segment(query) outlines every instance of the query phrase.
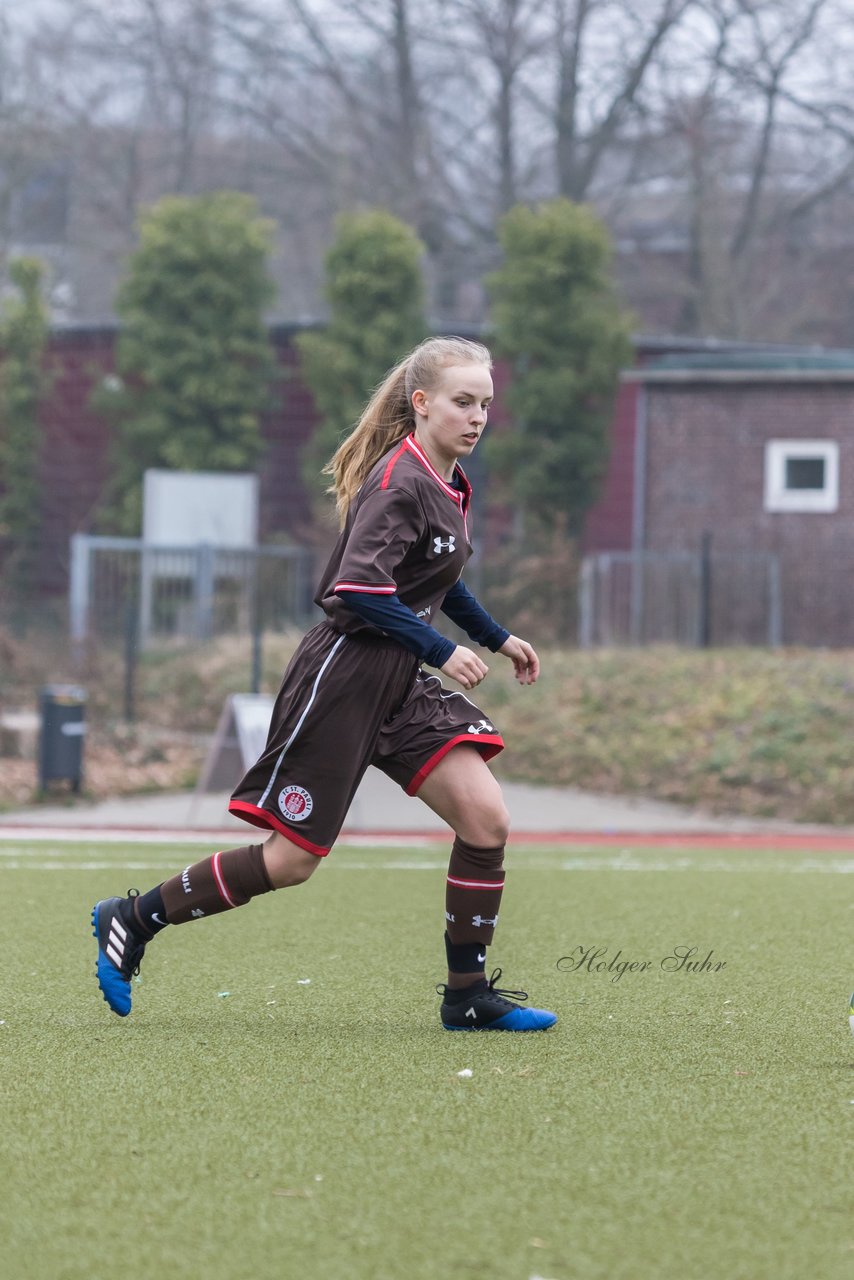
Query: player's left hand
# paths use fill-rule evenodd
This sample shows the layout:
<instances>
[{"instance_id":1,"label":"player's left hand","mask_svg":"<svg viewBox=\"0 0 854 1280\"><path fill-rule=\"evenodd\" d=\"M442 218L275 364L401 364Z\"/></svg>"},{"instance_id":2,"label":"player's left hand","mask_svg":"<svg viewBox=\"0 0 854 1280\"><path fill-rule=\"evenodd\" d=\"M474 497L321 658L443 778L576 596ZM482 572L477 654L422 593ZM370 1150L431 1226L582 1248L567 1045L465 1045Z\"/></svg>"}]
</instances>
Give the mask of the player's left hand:
<instances>
[{"instance_id":1,"label":"player's left hand","mask_svg":"<svg viewBox=\"0 0 854 1280\"><path fill-rule=\"evenodd\" d=\"M511 635L500 648L498 652L508 657L513 662L515 678L522 684L533 684L537 679L540 672L540 665L538 657L532 646L527 642L515 636Z\"/></svg>"}]
</instances>

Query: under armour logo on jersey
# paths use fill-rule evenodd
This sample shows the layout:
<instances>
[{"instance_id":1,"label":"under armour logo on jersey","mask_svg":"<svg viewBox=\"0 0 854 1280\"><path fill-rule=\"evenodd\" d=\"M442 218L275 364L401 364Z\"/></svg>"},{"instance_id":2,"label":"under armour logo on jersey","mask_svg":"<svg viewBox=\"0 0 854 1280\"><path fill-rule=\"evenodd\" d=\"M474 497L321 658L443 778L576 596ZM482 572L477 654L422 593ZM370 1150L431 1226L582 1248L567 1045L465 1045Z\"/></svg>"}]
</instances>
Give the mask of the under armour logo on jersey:
<instances>
[{"instance_id":1,"label":"under armour logo on jersey","mask_svg":"<svg viewBox=\"0 0 854 1280\"><path fill-rule=\"evenodd\" d=\"M498 915L492 918L483 917L479 914L472 916L472 924L474 927L489 926L497 927L498 919Z\"/></svg>"},{"instance_id":2,"label":"under armour logo on jersey","mask_svg":"<svg viewBox=\"0 0 854 1280\"><path fill-rule=\"evenodd\" d=\"M444 551L451 552L455 551L455 535L451 535L445 540L438 536L434 537L434 553L438 555Z\"/></svg>"},{"instance_id":3,"label":"under armour logo on jersey","mask_svg":"<svg viewBox=\"0 0 854 1280\"><path fill-rule=\"evenodd\" d=\"M494 727L487 720L481 719L477 725L469 724L467 732L470 734L479 734L483 732L494 732Z\"/></svg>"}]
</instances>

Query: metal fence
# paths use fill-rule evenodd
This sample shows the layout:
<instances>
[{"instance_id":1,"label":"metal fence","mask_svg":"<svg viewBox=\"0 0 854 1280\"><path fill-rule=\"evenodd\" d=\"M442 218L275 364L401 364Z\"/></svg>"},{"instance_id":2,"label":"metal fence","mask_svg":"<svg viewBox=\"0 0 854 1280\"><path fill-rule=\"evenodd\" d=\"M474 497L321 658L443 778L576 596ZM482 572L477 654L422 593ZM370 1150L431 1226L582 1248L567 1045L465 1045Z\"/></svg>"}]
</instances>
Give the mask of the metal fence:
<instances>
[{"instance_id":1,"label":"metal fence","mask_svg":"<svg viewBox=\"0 0 854 1280\"><path fill-rule=\"evenodd\" d=\"M770 553L717 553L706 546L698 552L608 552L587 556L582 563L579 593L579 644L583 647L669 643L686 646L737 645L780 645L782 641L782 581L779 557Z\"/></svg>"},{"instance_id":2,"label":"metal fence","mask_svg":"<svg viewBox=\"0 0 854 1280\"><path fill-rule=\"evenodd\" d=\"M263 630L305 626L313 617L313 556L309 548L269 546L243 550L221 549L205 544L189 547L154 547L139 540L77 534L72 537L69 600L70 637L73 647L123 637L132 628L136 643L143 649L164 638L207 640L225 634L247 634Z\"/></svg>"}]
</instances>

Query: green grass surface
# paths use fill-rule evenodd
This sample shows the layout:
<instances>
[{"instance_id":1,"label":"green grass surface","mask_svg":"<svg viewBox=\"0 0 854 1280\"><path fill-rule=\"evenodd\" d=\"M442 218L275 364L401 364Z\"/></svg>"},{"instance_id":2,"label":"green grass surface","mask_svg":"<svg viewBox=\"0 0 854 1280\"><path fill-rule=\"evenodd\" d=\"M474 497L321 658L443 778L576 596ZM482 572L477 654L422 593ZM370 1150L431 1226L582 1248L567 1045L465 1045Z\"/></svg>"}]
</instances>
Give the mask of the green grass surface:
<instances>
[{"instance_id":1,"label":"green grass surface","mask_svg":"<svg viewBox=\"0 0 854 1280\"><path fill-rule=\"evenodd\" d=\"M11 1280L106 1280L122 1273L209 1280L411 1280L740 1280L850 1277L854 1258L851 1151L854 1050L845 1015L851 981L852 858L841 853L515 850L495 953L507 986L526 986L537 1004L558 1010L560 1023L545 1035L443 1033L431 984L440 979L443 850L340 848L307 886L259 899L243 911L168 932L149 948L129 1019L112 1016L96 989L88 913L96 897L152 883L199 855L192 847L0 842L0 1049L3 1055L0 1226L3 1276ZM623 974L555 967L578 947L607 947L606 960L651 961L649 969ZM659 962L683 943L726 964L718 972L665 972Z\"/></svg>"}]
</instances>

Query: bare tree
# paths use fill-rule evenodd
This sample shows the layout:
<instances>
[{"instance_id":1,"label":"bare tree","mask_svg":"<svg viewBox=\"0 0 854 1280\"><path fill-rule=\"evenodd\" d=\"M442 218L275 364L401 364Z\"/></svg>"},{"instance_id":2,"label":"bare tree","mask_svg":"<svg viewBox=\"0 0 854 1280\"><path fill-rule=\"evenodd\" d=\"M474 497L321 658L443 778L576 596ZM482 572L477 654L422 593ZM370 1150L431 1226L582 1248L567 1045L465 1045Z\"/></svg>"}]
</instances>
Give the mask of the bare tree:
<instances>
[{"instance_id":1,"label":"bare tree","mask_svg":"<svg viewBox=\"0 0 854 1280\"><path fill-rule=\"evenodd\" d=\"M687 275L680 326L688 331L796 338L810 328L809 308L821 304L808 284L808 260L815 261L821 245L810 245L806 235L807 220L828 206L854 179L854 134L840 90L828 80L824 44L832 31L838 36L839 9L832 0L707 0L702 9L713 33L704 62L704 80L697 92L670 100L663 130L684 158L690 178L686 191Z\"/></svg>"},{"instance_id":2,"label":"bare tree","mask_svg":"<svg viewBox=\"0 0 854 1280\"><path fill-rule=\"evenodd\" d=\"M285 0L270 12L245 3L227 3L220 8L220 20L243 51L246 73L243 81L233 80L232 106L280 151L286 164L309 168L341 196L341 203L380 200L425 232L423 188L432 168L431 126L424 107L415 66L418 23L413 23L414 0L331 0L322 7L310 0Z\"/></svg>"},{"instance_id":3,"label":"bare tree","mask_svg":"<svg viewBox=\"0 0 854 1280\"><path fill-rule=\"evenodd\" d=\"M50 260L53 276L61 265L48 242L60 235L64 227L67 210L66 166L43 99L32 84L31 43L28 32L14 28L6 13L0 11L0 268L4 268L9 257L19 253L39 253Z\"/></svg>"},{"instance_id":4,"label":"bare tree","mask_svg":"<svg viewBox=\"0 0 854 1280\"><path fill-rule=\"evenodd\" d=\"M845 281L827 268L829 245L854 247L846 206L854 181L854 19L849 0L110 0L56 0L24 25L24 9L7 5L0 23L0 235L7 231L28 173L63 155L70 178L69 260L76 261L81 305L90 316L107 310L116 273L133 242L137 209L164 194L232 187L254 193L278 224L278 276L288 286L279 308L287 316L317 315L323 256L337 211L384 206L414 226L427 247L434 312L475 320L483 315L482 275L496 262L495 218L513 204L563 194L595 204L617 239L619 266L629 299L654 326L672 324L689 332L808 333L827 290L843 315ZM785 277L797 282L797 305L779 306Z\"/></svg>"},{"instance_id":5,"label":"bare tree","mask_svg":"<svg viewBox=\"0 0 854 1280\"><path fill-rule=\"evenodd\" d=\"M718 58L735 83L755 91L761 106L761 121L757 134L748 187L730 245L732 259L741 257L755 236L764 194L769 180L773 148L778 129L782 92L801 52L814 35L818 17L828 6L828 0L810 0L804 5L775 5L751 3L747 0L736 0L736 8L747 24L751 40L747 56L721 49Z\"/></svg>"},{"instance_id":6,"label":"bare tree","mask_svg":"<svg viewBox=\"0 0 854 1280\"><path fill-rule=\"evenodd\" d=\"M616 4L608 0L551 0L550 9L553 37L550 41L555 66L552 93L538 96L538 104L553 132L557 192L579 201L587 198L606 159L623 140L624 131L645 108L644 96L666 41L696 0L640 0L635 4Z\"/></svg>"},{"instance_id":7,"label":"bare tree","mask_svg":"<svg viewBox=\"0 0 854 1280\"><path fill-rule=\"evenodd\" d=\"M160 179L173 191L189 191L195 183L196 151L214 126L217 78L213 0L123 0L106 7L92 0L64 0L62 19L44 19L40 27L40 47L43 58L52 64L59 107L80 127L92 118L100 126L111 122L161 137L159 163L166 163L171 170Z\"/></svg>"},{"instance_id":8,"label":"bare tree","mask_svg":"<svg viewBox=\"0 0 854 1280\"><path fill-rule=\"evenodd\" d=\"M458 18L464 21L462 37L456 44L460 60L460 82L482 87L488 105L486 114L494 140L482 165L485 172L496 174L490 185L493 192L491 216L505 212L520 198L519 145L524 122L519 119L523 71L543 54L546 35L540 16L538 0L462 0L453 7Z\"/></svg>"},{"instance_id":9,"label":"bare tree","mask_svg":"<svg viewBox=\"0 0 854 1280\"><path fill-rule=\"evenodd\" d=\"M383 206L413 225L428 250L427 268L437 309L454 312L461 273L472 270L471 244L492 236L493 211L473 198L472 149L468 122L461 126L456 114L460 93L458 49L451 46L440 22L442 6L427 0L331 0L321 6L314 0L284 0L271 13L233 0L220 13L246 58L247 82L235 92L234 105L256 134L271 145L288 175L302 184L309 173L318 211L314 223L329 229L333 214L342 209Z\"/></svg>"}]
</instances>

